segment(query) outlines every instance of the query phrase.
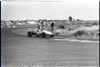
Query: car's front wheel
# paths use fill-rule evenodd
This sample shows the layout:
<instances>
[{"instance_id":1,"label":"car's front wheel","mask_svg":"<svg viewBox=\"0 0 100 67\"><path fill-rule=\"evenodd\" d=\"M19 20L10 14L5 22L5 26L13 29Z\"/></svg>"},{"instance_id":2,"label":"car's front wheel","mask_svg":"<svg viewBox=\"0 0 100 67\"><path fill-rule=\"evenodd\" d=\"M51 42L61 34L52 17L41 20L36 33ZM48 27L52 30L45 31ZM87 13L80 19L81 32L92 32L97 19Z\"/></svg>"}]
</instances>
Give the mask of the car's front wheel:
<instances>
[{"instance_id":1,"label":"car's front wheel","mask_svg":"<svg viewBox=\"0 0 100 67\"><path fill-rule=\"evenodd\" d=\"M32 32L28 31L30 32L27 33L28 37L32 37Z\"/></svg>"},{"instance_id":2,"label":"car's front wheel","mask_svg":"<svg viewBox=\"0 0 100 67\"><path fill-rule=\"evenodd\" d=\"M50 37L53 37L55 35L50 35Z\"/></svg>"}]
</instances>

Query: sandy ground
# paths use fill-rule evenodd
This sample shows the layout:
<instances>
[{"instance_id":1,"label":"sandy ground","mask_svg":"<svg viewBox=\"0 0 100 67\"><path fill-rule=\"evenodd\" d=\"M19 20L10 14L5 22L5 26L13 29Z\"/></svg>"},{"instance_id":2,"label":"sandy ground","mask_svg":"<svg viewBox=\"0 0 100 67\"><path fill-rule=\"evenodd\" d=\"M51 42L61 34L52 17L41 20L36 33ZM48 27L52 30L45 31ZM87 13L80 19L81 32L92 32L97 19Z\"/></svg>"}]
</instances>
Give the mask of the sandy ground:
<instances>
[{"instance_id":1,"label":"sandy ground","mask_svg":"<svg viewBox=\"0 0 100 67\"><path fill-rule=\"evenodd\" d=\"M24 63L29 61L32 62L41 63L43 64L39 66L41 66L45 63L43 62L54 62L52 63L56 62L59 63L59 62L74 63L72 62L77 63L91 63L89 64L99 63L99 43L83 42L78 42L62 41L56 41L50 38L44 38L46 39L40 38L38 38L34 36L35 37L29 38L26 36L26 33L22 33L26 31L26 29L22 28L24 29L3 29L1 34L2 38L2 46L1 44L2 52L1 54L2 58L2 65L5 67L19 67L20 63ZM16 66L17 65L19 66Z\"/></svg>"}]
</instances>

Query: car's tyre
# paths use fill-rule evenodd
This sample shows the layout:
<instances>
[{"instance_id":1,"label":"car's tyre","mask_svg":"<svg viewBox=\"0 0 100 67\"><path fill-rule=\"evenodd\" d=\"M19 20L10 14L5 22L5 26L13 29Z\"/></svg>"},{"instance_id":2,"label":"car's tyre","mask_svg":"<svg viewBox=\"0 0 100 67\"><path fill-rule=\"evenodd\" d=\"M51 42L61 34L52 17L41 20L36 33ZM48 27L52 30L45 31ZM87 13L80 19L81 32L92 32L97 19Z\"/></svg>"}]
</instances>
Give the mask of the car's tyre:
<instances>
[{"instance_id":1,"label":"car's tyre","mask_svg":"<svg viewBox=\"0 0 100 67\"><path fill-rule=\"evenodd\" d=\"M30 32L27 33L28 37L32 37L32 32L28 31Z\"/></svg>"},{"instance_id":2,"label":"car's tyre","mask_svg":"<svg viewBox=\"0 0 100 67\"><path fill-rule=\"evenodd\" d=\"M42 32L41 37L45 38L47 36L45 35L47 34L43 33Z\"/></svg>"},{"instance_id":3,"label":"car's tyre","mask_svg":"<svg viewBox=\"0 0 100 67\"><path fill-rule=\"evenodd\" d=\"M36 37L39 37L39 35L36 35Z\"/></svg>"},{"instance_id":4,"label":"car's tyre","mask_svg":"<svg viewBox=\"0 0 100 67\"><path fill-rule=\"evenodd\" d=\"M54 35L50 35L50 37L54 37Z\"/></svg>"}]
</instances>

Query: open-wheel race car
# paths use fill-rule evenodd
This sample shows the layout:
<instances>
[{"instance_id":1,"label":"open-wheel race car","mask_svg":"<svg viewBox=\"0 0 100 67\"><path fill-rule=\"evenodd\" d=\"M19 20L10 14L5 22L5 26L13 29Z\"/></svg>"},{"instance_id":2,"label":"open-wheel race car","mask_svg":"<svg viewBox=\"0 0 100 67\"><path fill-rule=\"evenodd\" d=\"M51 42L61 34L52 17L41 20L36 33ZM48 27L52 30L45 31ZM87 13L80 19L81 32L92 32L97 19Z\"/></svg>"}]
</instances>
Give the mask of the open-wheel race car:
<instances>
[{"instance_id":1,"label":"open-wheel race car","mask_svg":"<svg viewBox=\"0 0 100 67\"><path fill-rule=\"evenodd\" d=\"M32 30L29 30L27 33L28 37L32 37L34 35L38 37L42 37L43 38L48 37L46 36L53 37L54 35L54 33L50 31L46 30L41 30L43 31L36 29Z\"/></svg>"}]
</instances>

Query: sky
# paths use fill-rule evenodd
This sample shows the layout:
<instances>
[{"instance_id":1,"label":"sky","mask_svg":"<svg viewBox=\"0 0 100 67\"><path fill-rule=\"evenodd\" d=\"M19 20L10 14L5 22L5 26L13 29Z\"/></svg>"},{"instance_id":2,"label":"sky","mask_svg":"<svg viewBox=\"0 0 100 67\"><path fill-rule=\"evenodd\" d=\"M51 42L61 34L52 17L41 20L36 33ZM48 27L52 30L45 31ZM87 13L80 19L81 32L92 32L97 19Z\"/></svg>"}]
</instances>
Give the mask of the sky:
<instances>
[{"instance_id":1,"label":"sky","mask_svg":"<svg viewBox=\"0 0 100 67\"><path fill-rule=\"evenodd\" d=\"M35 1L31 0L19 0L21 1L17 0L2 0L1 5L2 6L1 9L1 19L4 20L27 20L25 19L31 20L46 19L59 19L63 20L64 19L68 19L69 16L71 16L75 19L88 20L99 20L99 0L33 0Z\"/></svg>"}]
</instances>

